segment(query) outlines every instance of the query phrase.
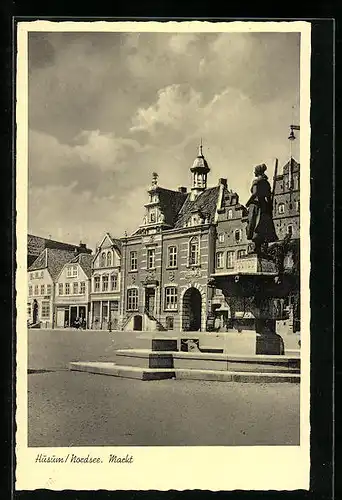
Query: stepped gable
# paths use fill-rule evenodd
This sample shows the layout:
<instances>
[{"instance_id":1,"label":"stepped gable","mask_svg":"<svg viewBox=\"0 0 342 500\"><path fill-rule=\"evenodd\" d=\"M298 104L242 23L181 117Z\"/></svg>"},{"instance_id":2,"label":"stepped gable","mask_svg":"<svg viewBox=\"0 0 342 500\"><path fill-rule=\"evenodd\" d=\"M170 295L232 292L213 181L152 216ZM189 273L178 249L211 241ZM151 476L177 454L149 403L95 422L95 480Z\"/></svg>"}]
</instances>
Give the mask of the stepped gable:
<instances>
[{"instance_id":1,"label":"stepped gable","mask_svg":"<svg viewBox=\"0 0 342 500\"><path fill-rule=\"evenodd\" d=\"M174 228L180 228L184 227L190 218L193 212L200 211L207 216L210 223L213 223L216 211L220 189L220 186L215 186L217 187L208 188L204 191L192 202L190 198L191 194L188 194L186 199L179 213Z\"/></svg>"},{"instance_id":2,"label":"stepped gable","mask_svg":"<svg viewBox=\"0 0 342 500\"><path fill-rule=\"evenodd\" d=\"M70 260L69 264L77 263L79 264L85 273L88 278L90 278L92 269L93 256L88 254L82 253L81 253L76 256Z\"/></svg>"},{"instance_id":3,"label":"stepped gable","mask_svg":"<svg viewBox=\"0 0 342 500\"><path fill-rule=\"evenodd\" d=\"M278 174L276 178L278 180L279 180L283 179L283 176L289 173L290 165L290 161L291 163L292 169L292 173L298 172L300 169L300 163L298 163L292 156L291 159L284 165L283 169L283 173Z\"/></svg>"}]
</instances>

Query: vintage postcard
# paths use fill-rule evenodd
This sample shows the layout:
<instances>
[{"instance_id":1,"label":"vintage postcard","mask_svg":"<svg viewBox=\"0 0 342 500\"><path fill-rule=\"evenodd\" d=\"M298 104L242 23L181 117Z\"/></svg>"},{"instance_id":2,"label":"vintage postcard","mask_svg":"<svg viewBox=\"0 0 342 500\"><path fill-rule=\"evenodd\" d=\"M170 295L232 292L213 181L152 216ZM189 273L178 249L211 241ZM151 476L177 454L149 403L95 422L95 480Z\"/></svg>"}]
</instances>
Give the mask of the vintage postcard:
<instances>
[{"instance_id":1,"label":"vintage postcard","mask_svg":"<svg viewBox=\"0 0 342 500\"><path fill-rule=\"evenodd\" d=\"M309 489L310 463L310 310L309 283L310 267L309 204L310 190L310 22L214 22L202 21L136 22L22 21L17 24L16 124L17 128L17 333L16 490L50 489L55 490L282 490Z\"/></svg>"}]
</instances>

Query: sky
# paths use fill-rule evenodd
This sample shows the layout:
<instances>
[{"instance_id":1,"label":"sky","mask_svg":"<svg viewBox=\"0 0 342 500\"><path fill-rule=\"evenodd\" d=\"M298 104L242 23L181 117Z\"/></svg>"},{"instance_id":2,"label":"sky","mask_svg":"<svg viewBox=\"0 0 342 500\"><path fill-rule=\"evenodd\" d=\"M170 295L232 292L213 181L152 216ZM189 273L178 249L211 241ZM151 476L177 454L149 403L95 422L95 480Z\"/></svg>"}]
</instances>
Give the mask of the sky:
<instances>
[{"instance_id":1,"label":"sky","mask_svg":"<svg viewBox=\"0 0 342 500\"><path fill-rule=\"evenodd\" d=\"M208 186L217 185L219 178L228 178L228 187L239 194L241 204L247 201L255 164L266 163L268 176L272 177L276 157L281 167L289 160L290 148L288 138L290 124L299 120L299 80L300 34L294 33L122 33L30 32L29 37L29 156L29 228L29 233L72 243L84 242L93 250L107 231L117 238L132 233L142 222L148 189L154 170L159 176L159 185L173 190L181 186L191 187L190 167L197 155L199 142L203 139L203 153L209 164ZM293 155L299 160L298 141L294 141Z\"/></svg>"}]
</instances>

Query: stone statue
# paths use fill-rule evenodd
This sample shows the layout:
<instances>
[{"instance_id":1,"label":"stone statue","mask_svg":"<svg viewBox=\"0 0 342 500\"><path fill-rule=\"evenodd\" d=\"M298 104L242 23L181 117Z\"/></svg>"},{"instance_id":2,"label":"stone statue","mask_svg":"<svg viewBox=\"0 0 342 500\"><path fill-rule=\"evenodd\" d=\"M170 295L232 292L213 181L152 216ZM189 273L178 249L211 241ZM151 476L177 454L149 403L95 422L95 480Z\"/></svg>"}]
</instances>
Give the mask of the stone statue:
<instances>
[{"instance_id":1,"label":"stone statue","mask_svg":"<svg viewBox=\"0 0 342 500\"><path fill-rule=\"evenodd\" d=\"M265 172L267 168L265 164L254 167L255 178L251 187L251 196L246 205L248 209L248 219L246 231L247 239L254 243L255 250L258 255L262 252L266 251L269 242L273 242L278 240L275 230L272 213L273 206L272 198L271 187Z\"/></svg>"}]
</instances>

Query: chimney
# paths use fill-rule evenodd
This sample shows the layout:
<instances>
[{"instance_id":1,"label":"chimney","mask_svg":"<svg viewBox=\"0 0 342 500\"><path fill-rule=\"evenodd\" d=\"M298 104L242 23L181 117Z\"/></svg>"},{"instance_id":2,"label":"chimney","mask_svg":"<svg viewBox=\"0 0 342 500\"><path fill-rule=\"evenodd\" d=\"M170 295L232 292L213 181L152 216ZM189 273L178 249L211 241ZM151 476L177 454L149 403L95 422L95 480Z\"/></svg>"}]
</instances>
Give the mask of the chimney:
<instances>
[{"instance_id":1,"label":"chimney","mask_svg":"<svg viewBox=\"0 0 342 500\"><path fill-rule=\"evenodd\" d=\"M79 245L79 249L82 250L86 250L86 244L82 242L80 242Z\"/></svg>"},{"instance_id":2,"label":"chimney","mask_svg":"<svg viewBox=\"0 0 342 500\"><path fill-rule=\"evenodd\" d=\"M178 187L178 192L183 193L187 193L187 188L182 186L180 187Z\"/></svg>"},{"instance_id":3,"label":"chimney","mask_svg":"<svg viewBox=\"0 0 342 500\"><path fill-rule=\"evenodd\" d=\"M227 179L225 178L219 178L219 185L222 185L227 186Z\"/></svg>"}]
</instances>

